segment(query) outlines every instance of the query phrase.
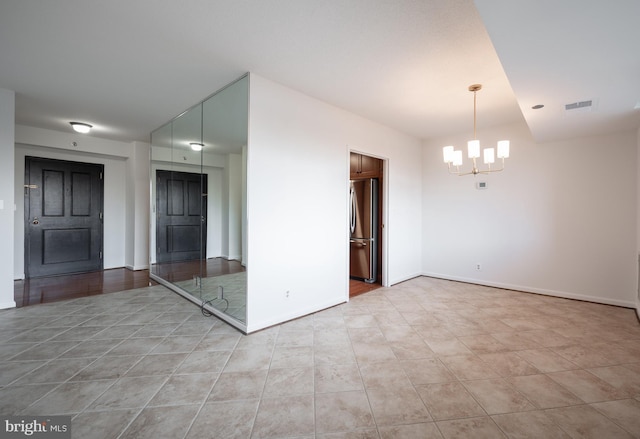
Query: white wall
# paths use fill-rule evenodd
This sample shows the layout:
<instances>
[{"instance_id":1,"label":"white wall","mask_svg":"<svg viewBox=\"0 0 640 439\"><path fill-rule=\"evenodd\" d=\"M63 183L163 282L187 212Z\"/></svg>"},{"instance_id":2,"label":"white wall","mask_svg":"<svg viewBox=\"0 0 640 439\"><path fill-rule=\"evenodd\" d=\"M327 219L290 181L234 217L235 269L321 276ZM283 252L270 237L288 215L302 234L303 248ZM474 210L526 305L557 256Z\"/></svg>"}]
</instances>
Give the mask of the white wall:
<instances>
[{"instance_id":1,"label":"white wall","mask_svg":"<svg viewBox=\"0 0 640 439\"><path fill-rule=\"evenodd\" d=\"M637 135L632 132L546 143L535 143L523 123L482 130L479 135L484 147L493 145L502 138L511 139L511 155L503 172L487 176L450 176L442 160L442 147L450 144L462 146L466 156L466 136L460 135L426 141L423 152L423 271L426 275L629 307L635 307L637 291L638 250L633 238L636 234ZM476 190L474 184L479 181L487 181L488 190ZM476 270L476 264L481 264L481 271Z\"/></svg>"},{"instance_id":2,"label":"white wall","mask_svg":"<svg viewBox=\"0 0 640 439\"><path fill-rule=\"evenodd\" d=\"M14 203L15 199L13 190L14 180L14 142L15 130L14 125L15 103L15 92L8 90L0 89L0 153L2 158L0 165L0 238L6 246L13 241L14 221ZM0 309L15 307L13 277L14 254L9 247L0 252Z\"/></svg>"},{"instance_id":3,"label":"white wall","mask_svg":"<svg viewBox=\"0 0 640 439\"><path fill-rule=\"evenodd\" d=\"M142 235L132 240L127 238L127 218L140 213L142 209L138 204L133 209L129 203L133 201L148 206L148 196L144 196L144 189L136 190L135 186L137 179L128 175L127 162L131 157L134 148L132 144L107 140L84 135L61 132L17 125L15 133L15 159L14 168L15 176L12 186L14 190L16 207L13 231L14 251L13 278L20 279L24 277L24 198L22 194L24 179L25 156L30 155L39 157L101 164L105 165L104 184L104 269L128 266L136 263L127 260L127 255L140 260L148 246ZM139 230L147 229L148 219L137 215L132 223ZM139 158L134 169L129 169L129 173L138 170L143 173L148 173L148 163ZM128 199L127 191L136 191L136 196ZM141 246L141 247L127 251L128 246Z\"/></svg>"},{"instance_id":4,"label":"white wall","mask_svg":"<svg viewBox=\"0 0 640 439\"><path fill-rule=\"evenodd\" d=\"M638 265L637 266L638 270L637 277L637 284L636 309L636 313L640 320L640 127L637 131L637 135L636 139L637 145L637 172L636 179L637 177L636 203L637 211L636 215L637 244Z\"/></svg>"},{"instance_id":5,"label":"white wall","mask_svg":"<svg viewBox=\"0 0 640 439\"><path fill-rule=\"evenodd\" d=\"M391 284L419 275L421 270L420 233L421 221L420 198L420 141L252 74L250 78L250 111L248 161L248 252L250 259L248 270L248 332L322 309L348 300L348 207L349 149L387 159L388 195L386 202L388 213L386 224L388 271L386 283Z\"/></svg>"},{"instance_id":6,"label":"white wall","mask_svg":"<svg viewBox=\"0 0 640 439\"><path fill-rule=\"evenodd\" d=\"M150 188L149 159L150 144L142 142L133 142L131 156L127 162L127 188L127 202L126 207L127 211L125 232L126 230L125 242L134 244L125 246L126 255L125 260L126 267L133 270L149 269L149 211L150 207L149 198Z\"/></svg>"}]
</instances>

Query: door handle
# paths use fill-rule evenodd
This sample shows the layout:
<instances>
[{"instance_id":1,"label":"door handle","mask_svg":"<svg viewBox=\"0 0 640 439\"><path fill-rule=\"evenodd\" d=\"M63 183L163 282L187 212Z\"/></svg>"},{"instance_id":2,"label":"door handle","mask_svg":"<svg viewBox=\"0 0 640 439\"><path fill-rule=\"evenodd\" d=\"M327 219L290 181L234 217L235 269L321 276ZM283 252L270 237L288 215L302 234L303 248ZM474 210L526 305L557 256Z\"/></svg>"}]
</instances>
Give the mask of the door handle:
<instances>
[{"instance_id":1,"label":"door handle","mask_svg":"<svg viewBox=\"0 0 640 439\"><path fill-rule=\"evenodd\" d=\"M36 217L35 216L32 222L33 225L38 225L39 223L39 219Z\"/></svg>"}]
</instances>

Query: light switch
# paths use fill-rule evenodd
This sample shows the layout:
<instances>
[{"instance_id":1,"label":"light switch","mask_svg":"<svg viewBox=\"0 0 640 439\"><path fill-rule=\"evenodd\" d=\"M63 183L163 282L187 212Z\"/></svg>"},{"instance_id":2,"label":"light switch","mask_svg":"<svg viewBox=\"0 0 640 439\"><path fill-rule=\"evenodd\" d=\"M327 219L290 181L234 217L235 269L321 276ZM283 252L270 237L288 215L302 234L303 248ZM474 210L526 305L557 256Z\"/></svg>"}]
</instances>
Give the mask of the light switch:
<instances>
[{"instance_id":1,"label":"light switch","mask_svg":"<svg viewBox=\"0 0 640 439\"><path fill-rule=\"evenodd\" d=\"M3 210L4 208L4 200L0 200L0 210Z\"/></svg>"}]
</instances>

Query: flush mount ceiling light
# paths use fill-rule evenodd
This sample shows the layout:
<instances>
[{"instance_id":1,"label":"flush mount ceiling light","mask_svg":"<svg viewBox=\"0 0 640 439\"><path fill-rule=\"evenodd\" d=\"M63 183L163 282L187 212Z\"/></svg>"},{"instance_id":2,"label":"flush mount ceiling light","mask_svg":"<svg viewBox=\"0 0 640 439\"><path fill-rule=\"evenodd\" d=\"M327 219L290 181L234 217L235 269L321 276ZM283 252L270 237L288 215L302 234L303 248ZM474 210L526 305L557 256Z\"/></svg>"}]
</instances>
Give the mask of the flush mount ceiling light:
<instances>
[{"instance_id":1,"label":"flush mount ceiling light","mask_svg":"<svg viewBox=\"0 0 640 439\"><path fill-rule=\"evenodd\" d=\"M86 123L78 122L70 122L70 123L72 127L76 132L85 134L89 133L90 129L91 131L92 125Z\"/></svg>"},{"instance_id":2,"label":"flush mount ceiling light","mask_svg":"<svg viewBox=\"0 0 640 439\"><path fill-rule=\"evenodd\" d=\"M200 151L203 149L204 145L205 144L193 142L189 144L191 145L192 150L196 151Z\"/></svg>"},{"instance_id":3,"label":"flush mount ceiling light","mask_svg":"<svg viewBox=\"0 0 640 439\"><path fill-rule=\"evenodd\" d=\"M454 146L445 146L443 149L444 162L448 165L448 170L450 174L461 176L468 175L487 174L504 170L504 159L509 157L509 140L502 140L497 142L497 157L502 160L502 167L499 169L491 169L491 165L495 162L495 148L485 148L483 152L484 156L484 162L487 166L487 169L478 169L476 159L480 157L480 142L477 138L476 133L476 116L477 112L476 97L476 92L482 89L482 84L473 84L468 87L469 91L473 92L474 96L474 113L473 117L474 125L473 132L474 140L468 141L468 157L472 159L472 169L468 172L461 172L460 167L463 163L461 150L454 150ZM457 169L452 170L452 166Z\"/></svg>"}]
</instances>

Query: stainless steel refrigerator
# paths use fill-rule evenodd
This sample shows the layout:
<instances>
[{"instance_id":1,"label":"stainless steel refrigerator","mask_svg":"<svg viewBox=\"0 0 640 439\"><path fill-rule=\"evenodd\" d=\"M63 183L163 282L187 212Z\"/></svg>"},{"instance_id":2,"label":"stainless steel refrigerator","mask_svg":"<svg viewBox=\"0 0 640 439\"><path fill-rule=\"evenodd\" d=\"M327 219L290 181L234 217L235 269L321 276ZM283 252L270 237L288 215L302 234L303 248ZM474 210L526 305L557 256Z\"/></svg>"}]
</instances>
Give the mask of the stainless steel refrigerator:
<instances>
[{"instance_id":1,"label":"stainless steel refrigerator","mask_svg":"<svg viewBox=\"0 0 640 439\"><path fill-rule=\"evenodd\" d=\"M374 179L350 180L350 277L372 283L376 281L377 267L378 191L378 180Z\"/></svg>"}]
</instances>

